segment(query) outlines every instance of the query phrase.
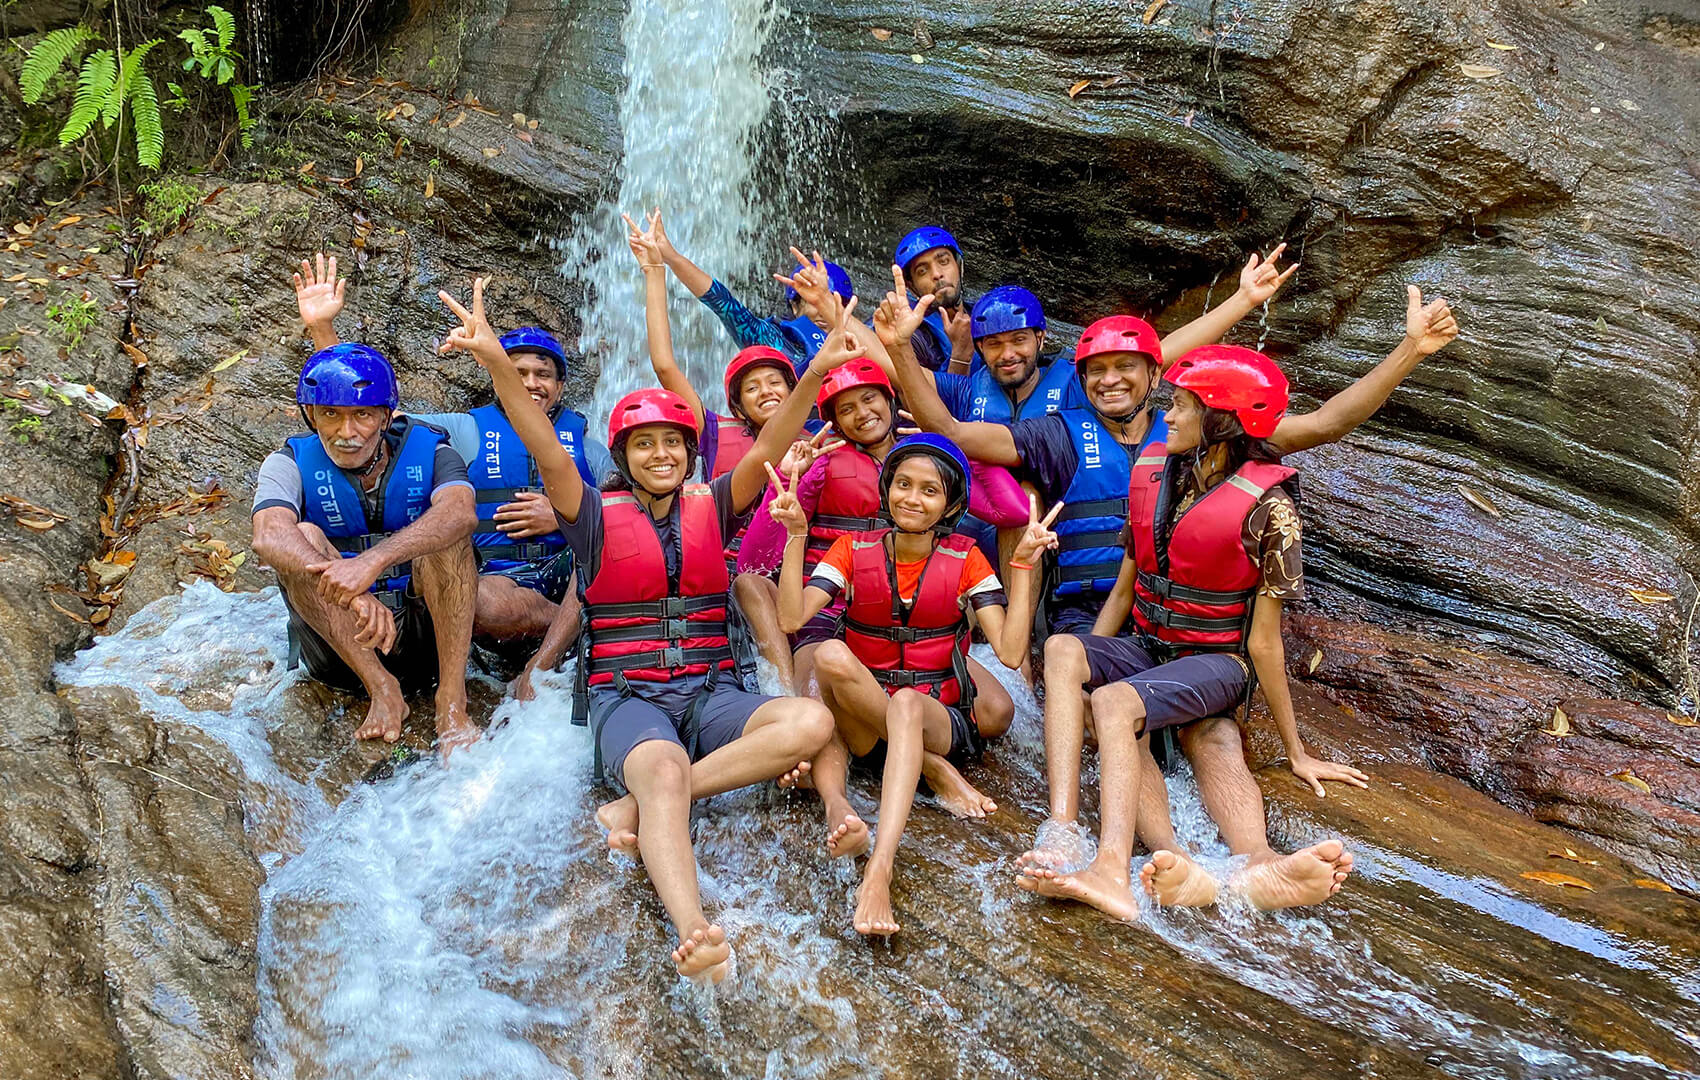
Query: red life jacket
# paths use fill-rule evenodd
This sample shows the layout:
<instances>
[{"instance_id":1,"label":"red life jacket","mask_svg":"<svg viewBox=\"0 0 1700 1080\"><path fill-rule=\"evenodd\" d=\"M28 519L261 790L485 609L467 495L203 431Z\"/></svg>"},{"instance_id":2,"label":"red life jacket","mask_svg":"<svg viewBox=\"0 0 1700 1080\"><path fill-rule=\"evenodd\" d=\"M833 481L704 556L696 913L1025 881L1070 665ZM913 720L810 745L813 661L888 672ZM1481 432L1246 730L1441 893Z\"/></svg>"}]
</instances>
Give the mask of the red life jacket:
<instances>
[{"instance_id":1,"label":"red life jacket","mask_svg":"<svg viewBox=\"0 0 1700 1080\"><path fill-rule=\"evenodd\" d=\"M666 563L652 516L632 493L603 495L604 540L598 573L585 590L585 617L589 631L588 683L593 686L613 682L618 672L627 680L659 682L734 666L726 625L729 580L723 554L724 545L712 492L707 485L690 483L679 492L680 572L677 591L670 591Z\"/></svg>"},{"instance_id":2,"label":"red life jacket","mask_svg":"<svg viewBox=\"0 0 1700 1080\"><path fill-rule=\"evenodd\" d=\"M805 580L838 537L849 533L870 532L880 528L879 513L880 509L879 482L881 466L871 455L854 444L849 444L829 454L826 459L824 483L811 521L806 548Z\"/></svg>"},{"instance_id":3,"label":"red life jacket","mask_svg":"<svg viewBox=\"0 0 1700 1080\"><path fill-rule=\"evenodd\" d=\"M1248 462L1178 515L1161 550L1156 536L1159 515L1166 515L1175 491L1168 482L1166 446L1147 445L1133 467L1129 491L1129 518L1138 570L1132 614L1139 631L1181 653L1204 651L1242 651L1252 602L1263 572L1247 553L1242 538L1244 522L1264 493L1298 473L1283 465Z\"/></svg>"},{"instance_id":4,"label":"red life jacket","mask_svg":"<svg viewBox=\"0 0 1700 1080\"><path fill-rule=\"evenodd\" d=\"M718 415L717 442L711 480L732 471L754 446L755 436L746 422L735 417Z\"/></svg>"},{"instance_id":5,"label":"red life jacket","mask_svg":"<svg viewBox=\"0 0 1700 1080\"><path fill-rule=\"evenodd\" d=\"M969 639L968 622L959 597L967 555L976 545L971 538L953 534L939 540L921 573L913 601L905 606L897 597L894 566L884 543L889 530L857 534L852 541L852 568L843 640L890 694L909 686L950 706L962 701Z\"/></svg>"}]
</instances>

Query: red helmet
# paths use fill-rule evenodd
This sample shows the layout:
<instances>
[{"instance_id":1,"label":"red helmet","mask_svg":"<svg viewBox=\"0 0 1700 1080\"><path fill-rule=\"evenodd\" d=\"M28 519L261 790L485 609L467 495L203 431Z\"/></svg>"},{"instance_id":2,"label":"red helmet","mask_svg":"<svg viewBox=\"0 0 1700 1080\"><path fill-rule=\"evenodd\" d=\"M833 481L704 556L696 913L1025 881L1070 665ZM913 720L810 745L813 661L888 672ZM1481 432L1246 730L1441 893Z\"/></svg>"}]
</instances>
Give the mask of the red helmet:
<instances>
[{"instance_id":1,"label":"red helmet","mask_svg":"<svg viewBox=\"0 0 1700 1080\"><path fill-rule=\"evenodd\" d=\"M1081 371L1087 358L1110 353L1130 352L1144 354L1160 367L1162 363L1161 340L1155 329L1146 321L1130 315L1118 315L1099 319L1085 329L1074 352L1077 372Z\"/></svg>"},{"instance_id":2,"label":"red helmet","mask_svg":"<svg viewBox=\"0 0 1700 1080\"><path fill-rule=\"evenodd\" d=\"M741 350L729 363L725 371L724 384L728 407L741 416L741 410L738 403L740 384L745 374L759 366L772 366L781 372L789 388L794 388L797 381L796 372L790 360L781 352L768 346L754 345Z\"/></svg>"},{"instance_id":3,"label":"red helmet","mask_svg":"<svg viewBox=\"0 0 1700 1080\"><path fill-rule=\"evenodd\" d=\"M889 377L875 361L863 358L850 361L828 373L824 380L817 398L817 406L823 420L831 420L829 413L829 402L840 392L860 386L875 386L883 390L890 398L896 399Z\"/></svg>"},{"instance_id":4,"label":"red helmet","mask_svg":"<svg viewBox=\"0 0 1700 1080\"><path fill-rule=\"evenodd\" d=\"M1233 412L1248 435L1263 439L1273 434L1289 403L1289 385L1286 376L1270 358L1250 348L1219 344L1201 347L1185 354L1163 375L1166 380L1198 395L1206 406Z\"/></svg>"},{"instance_id":5,"label":"red helmet","mask_svg":"<svg viewBox=\"0 0 1700 1080\"><path fill-rule=\"evenodd\" d=\"M635 428L656 424L665 424L678 427L688 432L693 441L701 434L696 416L684 399L673 392L658 388L647 388L631 392L617 401L610 415L608 443L611 447L616 445Z\"/></svg>"}]
</instances>

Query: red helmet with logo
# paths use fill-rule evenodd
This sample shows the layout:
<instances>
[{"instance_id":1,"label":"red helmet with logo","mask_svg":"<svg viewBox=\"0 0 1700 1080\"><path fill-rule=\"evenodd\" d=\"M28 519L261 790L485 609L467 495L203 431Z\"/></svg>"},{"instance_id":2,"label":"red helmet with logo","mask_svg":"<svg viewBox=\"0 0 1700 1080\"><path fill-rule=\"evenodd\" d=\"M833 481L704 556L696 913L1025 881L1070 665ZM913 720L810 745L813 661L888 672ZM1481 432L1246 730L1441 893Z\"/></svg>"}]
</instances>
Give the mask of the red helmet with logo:
<instances>
[{"instance_id":1,"label":"red helmet with logo","mask_svg":"<svg viewBox=\"0 0 1700 1080\"><path fill-rule=\"evenodd\" d=\"M633 429L647 425L664 424L681 428L689 434L693 444L701 433L695 414L682 397L664 389L647 388L631 392L617 401L610 415L608 444L612 447L620 443Z\"/></svg>"},{"instance_id":2,"label":"red helmet with logo","mask_svg":"<svg viewBox=\"0 0 1700 1080\"><path fill-rule=\"evenodd\" d=\"M829 402L840 392L860 386L875 386L884 391L889 398L896 399L890 380L882 368L874 361L863 358L850 361L828 373L823 382L817 398L817 405L822 419L830 421Z\"/></svg>"},{"instance_id":3,"label":"red helmet with logo","mask_svg":"<svg viewBox=\"0 0 1700 1080\"><path fill-rule=\"evenodd\" d=\"M1274 431L1289 405L1288 379L1272 359L1250 348L1219 344L1201 347L1185 354L1165 373L1164 378L1175 385L1197 394L1206 406L1233 412L1247 434L1257 438L1268 438Z\"/></svg>"},{"instance_id":4,"label":"red helmet with logo","mask_svg":"<svg viewBox=\"0 0 1700 1080\"><path fill-rule=\"evenodd\" d=\"M780 371L789 388L795 388L797 377L791 361L781 352L768 346L754 345L743 349L730 361L725 371L724 384L728 406L735 414L742 415L739 401L741 382L745 374L758 367L770 366Z\"/></svg>"},{"instance_id":5,"label":"red helmet with logo","mask_svg":"<svg viewBox=\"0 0 1700 1080\"><path fill-rule=\"evenodd\" d=\"M1075 351L1075 364L1078 372L1082 370L1085 360L1093 356L1113 353L1130 352L1144 354L1160 367L1162 363L1161 339L1156 331L1148 322L1130 315L1118 315L1099 319L1085 329Z\"/></svg>"}]
</instances>

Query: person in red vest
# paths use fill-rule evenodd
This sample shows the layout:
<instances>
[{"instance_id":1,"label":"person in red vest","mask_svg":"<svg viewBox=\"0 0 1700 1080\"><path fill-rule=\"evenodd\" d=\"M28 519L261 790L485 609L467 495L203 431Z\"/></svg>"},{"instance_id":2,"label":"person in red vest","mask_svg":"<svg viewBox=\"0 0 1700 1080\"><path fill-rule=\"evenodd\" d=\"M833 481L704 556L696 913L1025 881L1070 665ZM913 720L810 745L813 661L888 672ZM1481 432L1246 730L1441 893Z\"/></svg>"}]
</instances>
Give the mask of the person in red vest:
<instances>
[{"instance_id":1,"label":"person in red vest","mask_svg":"<svg viewBox=\"0 0 1700 1080\"><path fill-rule=\"evenodd\" d=\"M1273 360L1249 348L1215 344L1187 353L1163 374L1175 388L1165 443L1147 443L1133 465L1123 561L1092 636L1081 637L1091 666L1091 714L1100 752L1101 828L1096 854L1088 866L1069 865L1045 838L1020 860L1019 885L1042 895L1084 902L1123 920L1138 918L1128 873L1143 783L1148 782L1137 740L1152 731L1178 726L1183 747L1249 699L1260 684L1294 773L1322 794L1324 780L1366 786L1366 775L1353 767L1310 756L1299 735L1286 679L1281 631L1282 603L1302 596L1301 529L1296 507L1297 473L1268 441L1289 406L1288 381ZM1352 858L1334 838L1282 857L1269 847L1259 791L1252 781L1249 795L1223 776L1199 774L1200 793L1234 853L1247 861L1231 884L1256 907L1270 909L1319 903L1336 893L1352 868ZM1181 852L1158 844L1141 877L1146 890L1160 904L1203 905L1216 900L1215 879ZM1075 778L1075 792L1052 790L1052 817L1041 829L1076 830L1078 759L1085 735L1078 710L1052 710L1047 716L1047 761ZM1224 812L1224 799L1257 799L1256 813ZM1131 614L1135 633L1109 637Z\"/></svg>"},{"instance_id":2,"label":"person in red vest","mask_svg":"<svg viewBox=\"0 0 1700 1080\"><path fill-rule=\"evenodd\" d=\"M967 507L971 480L968 459L949 441L937 435L918 435L899 442L884 458L877 478L883 527L840 534L803 579L812 523L795 494L796 472L788 487L769 470L778 493L768 508L789 533L780 578L781 623L792 631L841 598L845 607L842 637L822 643L815 659L822 697L836 719L837 733L815 761L811 777L822 801L829 832L826 846L835 857L855 857L869 848L869 829L849 804L845 789L850 755L867 756L882 742L886 745L877 841L864 870L852 925L860 934L888 936L899 930L889 899L895 854L926 759L932 761L931 775L948 771L971 796L973 817L995 811L996 805L966 782L952 763L981 752L986 736L975 724L972 707L974 688L967 661L970 610L1004 664L1016 666L1028 648L1034 597L1033 568L1056 537L1035 516L1015 552L1011 591L1007 599L995 571L972 538L954 531Z\"/></svg>"},{"instance_id":3,"label":"person in red vest","mask_svg":"<svg viewBox=\"0 0 1700 1080\"><path fill-rule=\"evenodd\" d=\"M618 474L603 493L583 482L485 319L480 278L468 310L444 292L439 297L462 321L441 348L467 351L490 372L499 400L534 458L563 535L577 558L587 642L578 664L598 767L628 792L597 810L612 847L638 853L680 937L672 956L680 975L718 982L728 974L730 944L702 910L688 821L692 800L773 778L798 779L832 734L832 716L818 701L751 695L737 684L726 622L728 575L723 553L726 538L766 487L764 467L778 461L800 431L814 390L833 367L857 359L840 325L798 381L803 393L783 406L736 469L706 484L691 482L697 456L698 420L681 397L662 389L637 390L617 402L609 420L609 444Z\"/></svg>"}]
</instances>

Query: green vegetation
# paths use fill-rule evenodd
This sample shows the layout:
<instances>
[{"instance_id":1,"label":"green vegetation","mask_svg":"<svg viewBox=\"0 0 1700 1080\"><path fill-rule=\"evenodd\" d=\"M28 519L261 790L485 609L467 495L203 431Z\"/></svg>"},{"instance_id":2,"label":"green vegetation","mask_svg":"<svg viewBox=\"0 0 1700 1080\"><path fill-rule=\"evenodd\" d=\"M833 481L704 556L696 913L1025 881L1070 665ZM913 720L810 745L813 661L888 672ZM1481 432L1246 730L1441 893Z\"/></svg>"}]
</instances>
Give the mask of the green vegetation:
<instances>
[{"instance_id":1,"label":"green vegetation","mask_svg":"<svg viewBox=\"0 0 1700 1080\"><path fill-rule=\"evenodd\" d=\"M145 208L141 225L144 231L157 234L168 232L182 222L203 197L201 190L180 177L169 176L140 185L138 190L145 200Z\"/></svg>"},{"instance_id":2,"label":"green vegetation","mask_svg":"<svg viewBox=\"0 0 1700 1080\"><path fill-rule=\"evenodd\" d=\"M191 48L190 56L181 64L185 71L194 71L203 79L216 82L220 86L229 85L241 143L245 147L251 147L254 122L248 110L254 87L233 81L241 55L232 48L236 34L236 19L223 7L211 5L205 10L213 21L211 26L204 29L191 28L181 31L177 36ZM179 99L186 98L180 87L174 83L169 85Z\"/></svg>"},{"instance_id":3,"label":"green vegetation","mask_svg":"<svg viewBox=\"0 0 1700 1080\"><path fill-rule=\"evenodd\" d=\"M81 343L87 332L98 319L99 306L90 296L73 297L69 293L49 304L46 316L55 326L68 349L75 350Z\"/></svg>"}]
</instances>

